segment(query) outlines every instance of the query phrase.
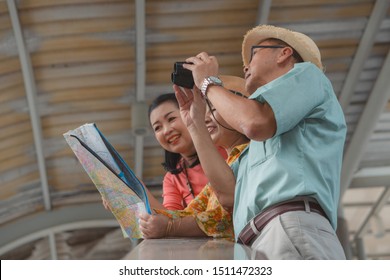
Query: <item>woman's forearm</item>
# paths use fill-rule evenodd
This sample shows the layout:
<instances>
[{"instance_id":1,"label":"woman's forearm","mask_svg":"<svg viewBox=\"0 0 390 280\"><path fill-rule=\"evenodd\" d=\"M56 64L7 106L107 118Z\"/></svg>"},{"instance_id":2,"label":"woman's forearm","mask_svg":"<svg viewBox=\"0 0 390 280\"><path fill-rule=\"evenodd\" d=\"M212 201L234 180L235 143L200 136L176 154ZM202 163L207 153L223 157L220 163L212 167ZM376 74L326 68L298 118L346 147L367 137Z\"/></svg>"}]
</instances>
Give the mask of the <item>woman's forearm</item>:
<instances>
[{"instance_id":1,"label":"woman's forearm","mask_svg":"<svg viewBox=\"0 0 390 280\"><path fill-rule=\"evenodd\" d=\"M226 209L230 209L233 205L234 201L235 179L234 175L229 165L225 161L215 146L205 125L194 127L189 130L195 146L202 167L208 179L220 202Z\"/></svg>"},{"instance_id":2,"label":"woman's forearm","mask_svg":"<svg viewBox=\"0 0 390 280\"><path fill-rule=\"evenodd\" d=\"M154 196L148 189L148 188L145 187L145 189L149 202L150 205L152 209L165 209L165 208Z\"/></svg>"},{"instance_id":3,"label":"woman's forearm","mask_svg":"<svg viewBox=\"0 0 390 280\"><path fill-rule=\"evenodd\" d=\"M190 216L186 216L188 217L183 217L169 220L168 223L166 231L166 237L203 237L207 236L199 227L194 217Z\"/></svg>"}]
</instances>

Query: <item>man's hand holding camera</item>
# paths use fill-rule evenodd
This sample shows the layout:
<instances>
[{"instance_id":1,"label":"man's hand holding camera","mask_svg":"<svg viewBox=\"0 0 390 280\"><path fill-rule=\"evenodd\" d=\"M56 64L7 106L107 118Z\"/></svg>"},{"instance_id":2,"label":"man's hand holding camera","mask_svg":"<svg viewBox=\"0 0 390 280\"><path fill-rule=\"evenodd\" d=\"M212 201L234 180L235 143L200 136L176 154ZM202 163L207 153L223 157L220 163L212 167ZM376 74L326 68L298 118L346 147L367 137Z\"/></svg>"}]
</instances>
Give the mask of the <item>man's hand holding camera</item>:
<instances>
[{"instance_id":1,"label":"man's hand holding camera","mask_svg":"<svg viewBox=\"0 0 390 280\"><path fill-rule=\"evenodd\" d=\"M176 62L174 65L174 70L171 76L172 81L174 84L184 88L188 88L192 89L194 85L200 89L205 78L211 76L217 76L218 74L219 66L216 57L207 55L207 53L203 52L196 56L188 58L185 62Z\"/></svg>"},{"instance_id":2,"label":"man's hand holding camera","mask_svg":"<svg viewBox=\"0 0 390 280\"><path fill-rule=\"evenodd\" d=\"M206 77L211 76L218 76L219 68L218 62L215 56L210 56L205 52L200 52L197 56L186 59L187 63L183 64L183 68L190 70L192 73L194 81L196 87L201 88L203 82ZM186 64L191 63L193 64Z\"/></svg>"}]
</instances>

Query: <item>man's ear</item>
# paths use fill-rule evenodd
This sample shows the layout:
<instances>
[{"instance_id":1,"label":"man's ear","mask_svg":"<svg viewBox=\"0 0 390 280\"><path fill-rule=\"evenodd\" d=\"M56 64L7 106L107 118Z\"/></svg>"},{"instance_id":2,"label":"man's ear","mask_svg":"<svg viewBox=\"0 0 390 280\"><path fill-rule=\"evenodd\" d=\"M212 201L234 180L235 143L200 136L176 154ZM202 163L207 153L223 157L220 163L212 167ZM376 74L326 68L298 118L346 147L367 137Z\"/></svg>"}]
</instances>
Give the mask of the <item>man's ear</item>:
<instances>
[{"instance_id":1,"label":"man's ear","mask_svg":"<svg viewBox=\"0 0 390 280\"><path fill-rule=\"evenodd\" d=\"M293 49L290 47L286 46L286 47L282 49L282 50L279 54L277 61L279 63L283 63L287 61L291 56L292 58L293 53Z\"/></svg>"}]
</instances>

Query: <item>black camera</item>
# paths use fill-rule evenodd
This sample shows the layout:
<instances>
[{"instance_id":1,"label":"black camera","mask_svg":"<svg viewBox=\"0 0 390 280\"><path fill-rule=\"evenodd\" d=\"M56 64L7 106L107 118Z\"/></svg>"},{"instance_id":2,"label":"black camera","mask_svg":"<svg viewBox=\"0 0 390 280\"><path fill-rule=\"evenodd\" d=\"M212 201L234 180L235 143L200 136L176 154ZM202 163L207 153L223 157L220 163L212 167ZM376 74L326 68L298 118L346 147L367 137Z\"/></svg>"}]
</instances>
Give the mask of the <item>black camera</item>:
<instances>
[{"instance_id":1,"label":"black camera","mask_svg":"<svg viewBox=\"0 0 390 280\"><path fill-rule=\"evenodd\" d=\"M179 86L192 89L194 86L194 82L192 74L192 71L191 71L182 67L184 63L191 64L193 63L181 62L176 62L174 65L174 70L171 75L171 79L173 83Z\"/></svg>"}]
</instances>

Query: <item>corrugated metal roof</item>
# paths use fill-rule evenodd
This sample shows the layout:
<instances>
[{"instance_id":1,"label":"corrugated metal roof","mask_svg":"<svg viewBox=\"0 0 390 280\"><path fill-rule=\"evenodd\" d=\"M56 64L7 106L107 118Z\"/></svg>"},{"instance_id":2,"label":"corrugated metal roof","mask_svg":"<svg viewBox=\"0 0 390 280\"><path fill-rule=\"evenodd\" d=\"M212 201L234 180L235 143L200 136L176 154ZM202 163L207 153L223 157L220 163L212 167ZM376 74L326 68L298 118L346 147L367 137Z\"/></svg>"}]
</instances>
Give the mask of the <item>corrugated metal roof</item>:
<instances>
[{"instance_id":1,"label":"corrugated metal roof","mask_svg":"<svg viewBox=\"0 0 390 280\"><path fill-rule=\"evenodd\" d=\"M0 218L2 258L51 258L41 245L54 236L57 241L57 258L106 258L121 258L123 245L116 253L111 243L107 247L107 235L115 224L89 224L93 228L103 227L94 238L94 247L86 243L82 250L69 245L69 239L81 238L85 229L70 226L61 228L59 223L71 223L66 210L86 204L100 206L100 196L62 137L63 132L94 121L130 166L138 166L146 185L153 185L156 195L161 192L159 188L164 171L160 164L163 160L163 152L152 135L147 135L138 142L132 132L131 112L133 104L142 97L148 102L161 93L172 91L170 77L174 62L205 51L218 57L221 73L242 76L241 47L243 35L258 23L268 23L289 28L305 33L313 38L320 48L326 72L344 109L348 125L348 137L345 148L342 186L344 215L348 223L353 257L390 259L390 209L387 189L390 185L390 86L389 82L390 16L388 0L302 0L292 1L178 0L158 1L60 0L56 1L34 0L2 0L0 6ZM53 230L34 235L28 227L17 233L12 231L20 228L18 223L64 209L66 219L38 226ZM144 16L144 25L137 25L136 14ZM138 149L143 149L142 160L135 161ZM108 219L103 209L97 208L103 220ZM62 244L68 244L66 253L61 253ZM144 46L143 51L137 53L137 46ZM137 88L145 91L137 94Z\"/></svg>"}]
</instances>

